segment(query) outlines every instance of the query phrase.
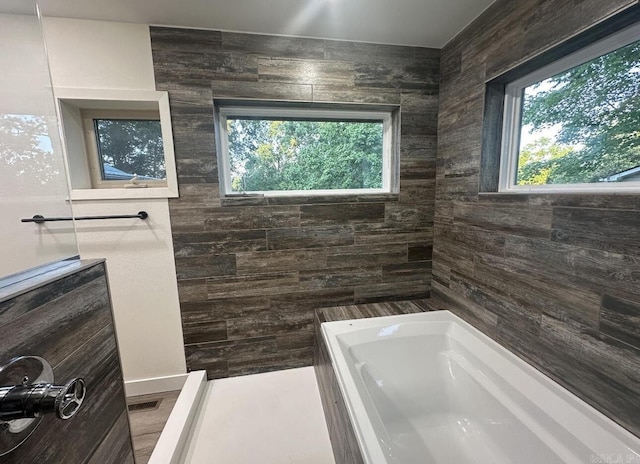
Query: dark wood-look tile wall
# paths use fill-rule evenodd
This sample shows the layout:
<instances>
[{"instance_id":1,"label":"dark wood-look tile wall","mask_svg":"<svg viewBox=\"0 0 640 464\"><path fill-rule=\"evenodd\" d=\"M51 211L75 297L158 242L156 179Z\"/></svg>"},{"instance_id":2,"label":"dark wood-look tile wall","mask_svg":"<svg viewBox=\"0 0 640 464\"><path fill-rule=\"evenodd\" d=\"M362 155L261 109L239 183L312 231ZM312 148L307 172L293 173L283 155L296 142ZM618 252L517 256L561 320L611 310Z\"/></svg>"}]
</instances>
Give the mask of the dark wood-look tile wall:
<instances>
[{"instance_id":1,"label":"dark wood-look tile wall","mask_svg":"<svg viewBox=\"0 0 640 464\"><path fill-rule=\"evenodd\" d=\"M188 369L207 369L210 379L312 364L314 308L364 302L428 297L430 290L434 208L439 59L439 50L322 40L152 27L151 37L157 89L169 91L179 183L180 197L169 201ZM401 187L399 195L327 197L220 198L213 115L213 97L319 102L389 104L401 109Z\"/></svg>"},{"instance_id":2,"label":"dark wood-look tile wall","mask_svg":"<svg viewBox=\"0 0 640 464\"><path fill-rule=\"evenodd\" d=\"M575 34L637 2L629 0L586 0L571 2L559 0L498 1L443 49L441 71L432 296L443 306L452 310L634 433L640 436L640 403L637 396L640 383L640 242L640 197L636 195L510 195L478 193L485 82Z\"/></svg>"},{"instance_id":3,"label":"dark wood-look tile wall","mask_svg":"<svg viewBox=\"0 0 640 464\"><path fill-rule=\"evenodd\" d=\"M0 365L19 355L42 356L53 366L56 384L64 384L76 377L83 377L87 384L87 399L77 415L64 422L51 415L45 416L33 435L22 446L0 459L3 464L46 463L95 464L133 464L134 458L124 393L124 388L113 323L104 262L95 262L86 265L76 272L62 276L42 285L43 274L34 278L38 283L34 288L0 302Z\"/></svg>"}]
</instances>

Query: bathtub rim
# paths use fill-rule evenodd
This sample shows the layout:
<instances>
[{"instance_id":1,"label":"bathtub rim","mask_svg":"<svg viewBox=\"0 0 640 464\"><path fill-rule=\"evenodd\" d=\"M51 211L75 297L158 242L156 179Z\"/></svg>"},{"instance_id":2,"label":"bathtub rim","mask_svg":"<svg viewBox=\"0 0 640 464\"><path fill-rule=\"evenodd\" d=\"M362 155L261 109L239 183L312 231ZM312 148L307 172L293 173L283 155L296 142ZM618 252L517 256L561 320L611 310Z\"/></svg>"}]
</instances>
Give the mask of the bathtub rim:
<instances>
[{"instance_id":1,"label":"bathtub rim","mask_svg":"<svg viewBox=\"0 0 640 464\"><path fill-rule=\"evenodd\" d=\"M428 312L326 322L321 323L321 333L329 354L340 392L356 437L361 453L366 464L384 463L388 461L379 443L371 420L368 415L363 401L357 394L358 389L352 377L338 337L343 334L383 327L394 324L412 322L432 322L445 323L447 327L443 334L451 335L452 331L472 336L473 342L480 345L509 369L518 369L519 373L544 389L544 396L552 395L562 403L562 415L557 411L549 417L555 420L560 419L559 424L586 446L585 435L597 435L597 432L605 432L607 442L601 447L615 450L622 459L631 455L634 460L628 462L640 462L640 438L629 431L545 374L449 310L437 310ZM581 427L577 435L566 424L575 413L585 416L590 425L587 431ZM600 455L593 448L588 448L595 455ZM367 418L361 421L358 417Z\"/></svg>"}]
</instances>

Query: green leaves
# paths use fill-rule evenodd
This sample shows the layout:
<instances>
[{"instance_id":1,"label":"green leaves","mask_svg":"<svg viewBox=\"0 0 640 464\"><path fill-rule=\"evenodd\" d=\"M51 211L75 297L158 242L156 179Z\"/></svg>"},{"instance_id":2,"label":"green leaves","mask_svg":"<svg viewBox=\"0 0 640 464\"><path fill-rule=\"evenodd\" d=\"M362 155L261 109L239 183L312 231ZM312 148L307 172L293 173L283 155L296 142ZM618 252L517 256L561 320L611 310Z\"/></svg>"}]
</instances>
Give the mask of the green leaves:
<instances>
[{"instance_id":1,"label":"green leaves","mask_svg":"<svg viewBox=\"0 0 640 464\"><path fill-rule=\"evenodd\" d=\"M311 190L377 188L382 188L382 122L253 120L229 119L228 126L232 187L234 191Z\"/></svg>"},{"instance_id":2,"label":"green leaves","mask_svg":"<svg viewBox=\"0 0 640 464\"><path fill-rule=\"evenodd\" d=\"M100 159L100 163L107 163L125 172L155 179L165 179L166 177L163 147L160 122L152 120L116 119L94 119L98 142Z\"/></svg>"},{"instance_id":3,"label":"green leaves","mask_svg":"<svg viewBox=\"0 0 640 464\"><path fill-rule=\"evenodd\" d=\"M523 111L523 124L530 125L535 132L559 125L560 129L554 145L541 139L521 150L518 175L518 184L537 183L581 183L598 182L611 175L640 165L640 41L597 58L525 89L525 101Z\"/></svg>"}]
</instances>

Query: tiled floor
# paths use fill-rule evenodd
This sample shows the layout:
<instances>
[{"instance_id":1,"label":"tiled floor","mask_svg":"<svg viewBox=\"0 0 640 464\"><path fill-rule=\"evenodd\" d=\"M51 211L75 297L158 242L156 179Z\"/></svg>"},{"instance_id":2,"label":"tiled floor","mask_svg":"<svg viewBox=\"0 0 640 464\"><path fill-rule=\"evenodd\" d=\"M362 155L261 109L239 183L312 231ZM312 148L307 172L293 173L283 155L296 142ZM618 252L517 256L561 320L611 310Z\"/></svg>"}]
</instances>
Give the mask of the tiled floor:
<instances>
[{"instance_id":1,"label":"tiled floor","mask_svg":"<svg viewBox=\"0 0 640 464\"><path fill-rule=\"evenodd\" d=\"M127 398L127 402L129 406L129 415L134 448L136 464L145 464L147 463L175 403L179 395L180 391L131 397ZM158 401L157 406L151 408L137 409L136 405L141 406L145 403L153 402Z\"/></svg>"},{"instance_id":2,"label":"tiled floor","mask_svg":"<svg viewBox=\"0 0 640 464\"><path fill-rule=\"evenodd\" d=\"M333 464L334 461L313 367L216 380L208 383L201 410L193 430L185 462L192 464L290 464Z\"/></svg>"}]
</instances>

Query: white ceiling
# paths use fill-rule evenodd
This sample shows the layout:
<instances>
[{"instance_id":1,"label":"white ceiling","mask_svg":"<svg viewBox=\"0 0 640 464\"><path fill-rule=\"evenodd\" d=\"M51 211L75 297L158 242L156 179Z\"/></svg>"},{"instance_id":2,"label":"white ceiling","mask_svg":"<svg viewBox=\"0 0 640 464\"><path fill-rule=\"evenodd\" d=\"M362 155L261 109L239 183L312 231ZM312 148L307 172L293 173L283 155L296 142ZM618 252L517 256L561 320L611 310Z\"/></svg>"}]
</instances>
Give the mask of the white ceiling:
<instances>
[{"instance_id":1,"label":"white ceiling","mask_svg":"<svg viewBox=\"0 0 640 464\"><path fill-rule=\"evenodd\" d=\"M423 46L440 48L444 45L491 4L494 0L105 0L39 0L43 15L62 17L103 20L271 34L351 40L392 44ZM0 10L7 12L25 6L25 0L0 0Z\"/></svg>"}]
</instances>

